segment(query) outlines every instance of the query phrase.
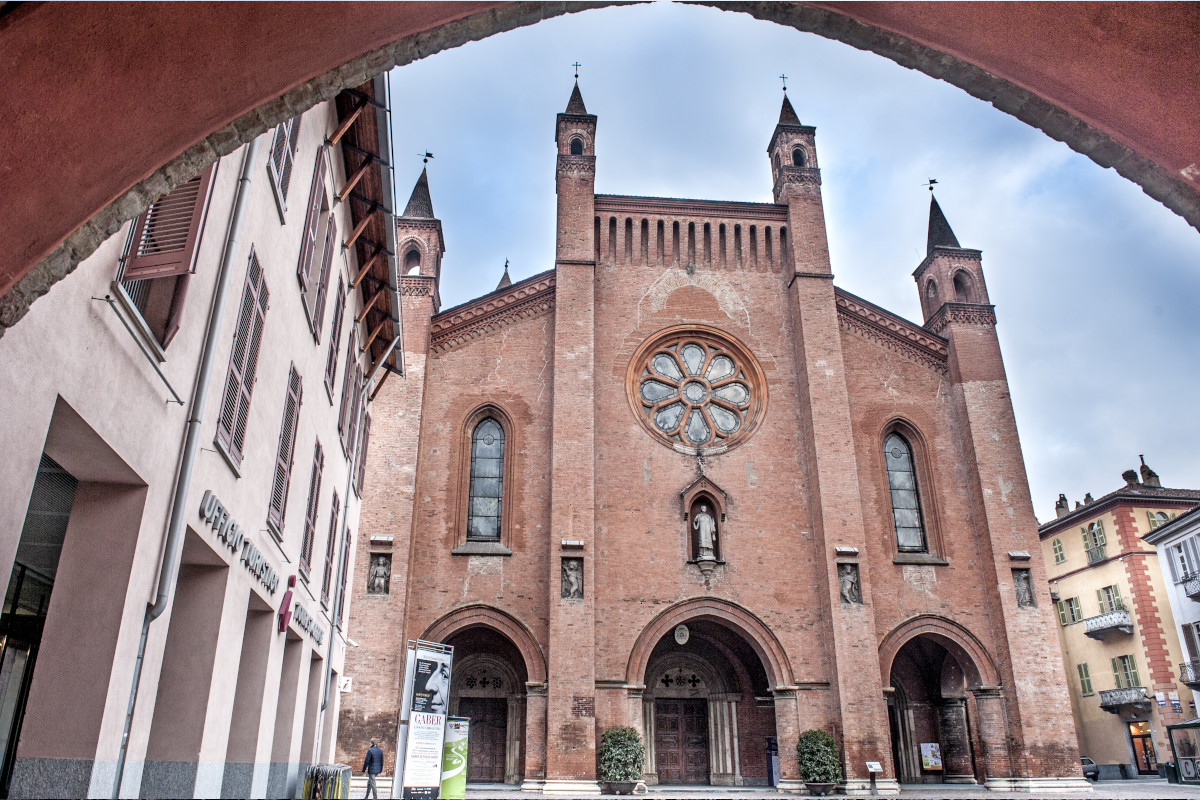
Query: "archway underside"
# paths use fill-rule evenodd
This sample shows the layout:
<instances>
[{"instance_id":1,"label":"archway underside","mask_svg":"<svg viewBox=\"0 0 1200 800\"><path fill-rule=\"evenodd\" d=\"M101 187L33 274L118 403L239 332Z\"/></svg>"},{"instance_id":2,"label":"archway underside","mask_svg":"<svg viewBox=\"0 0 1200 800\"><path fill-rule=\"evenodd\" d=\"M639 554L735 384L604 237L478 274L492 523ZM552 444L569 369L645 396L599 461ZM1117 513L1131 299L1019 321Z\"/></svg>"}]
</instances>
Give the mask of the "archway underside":
<instances>
[{"instance_id":1,"label":"archway underside","mask_svg":"<svg viewBox=\"0 0 1200 800\"><path fill-rule=\"evenodd\" d=\"M21 155L0 169L14 202L0 208L0 229L8 246L0 254L0 335L19 320L33 302L156 198L279 122L389 69L458 45L558 15L611 3L498 3L387 3L86 6L40 3L0 5L0 50L11 55L6 83L9 152ZM1200 8L1193 4L1142 4L781 3L698 0L702 4L740 12L847 43L952 83L1123 175L1200 229L1200 106L1190 100L1200 80ZM97 41L104 41L105 64L97 65ZM71 74L72 80L46 81L46 75ZM174 30L170 48L160 44Z\"/></svg>"}]
</instances>

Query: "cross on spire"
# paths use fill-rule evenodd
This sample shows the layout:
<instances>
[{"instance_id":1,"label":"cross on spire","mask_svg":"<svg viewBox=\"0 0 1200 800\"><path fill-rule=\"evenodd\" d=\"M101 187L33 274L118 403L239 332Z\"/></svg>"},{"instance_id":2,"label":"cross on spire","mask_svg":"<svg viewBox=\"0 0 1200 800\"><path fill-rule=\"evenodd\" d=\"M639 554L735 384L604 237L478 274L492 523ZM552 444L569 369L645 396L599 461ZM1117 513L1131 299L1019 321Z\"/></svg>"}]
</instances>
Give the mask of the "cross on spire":
<instances>
[{"instance_id":1,"label":"cross on spire","mask_svg":"<svg viewBox=\"0 0 1200 800\"><path fill-rule=\"evenodd\" d=\"M786 81L787 77L784 73L779 76L783 84L782 90L785 94L787 90Z\"/></svg>"},{"instance_id":2,"label":"cross on spire","mask_svg":"<svg viewBox=\"0 0 1200 800\"><path fill-rule=\"evenodd\" d=\"M581 65L579 62L576 62L571 65L575 68L575 72L574 76L577 81L579 77L578 69Z\"/></svg>"}]
</instances>

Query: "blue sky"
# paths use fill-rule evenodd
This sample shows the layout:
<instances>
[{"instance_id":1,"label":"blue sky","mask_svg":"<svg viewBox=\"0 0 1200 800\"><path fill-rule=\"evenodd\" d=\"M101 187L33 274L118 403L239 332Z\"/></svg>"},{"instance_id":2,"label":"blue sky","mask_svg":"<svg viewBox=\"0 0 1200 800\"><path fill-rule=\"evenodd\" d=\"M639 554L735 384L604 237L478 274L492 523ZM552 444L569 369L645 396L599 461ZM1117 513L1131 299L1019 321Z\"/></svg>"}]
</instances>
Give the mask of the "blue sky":
<instances>
[{"instance_id":1,"label":"blue sky","mask_svg":"<svg viewBox=\"0 0 1200 800\"><path fill-rule=\"evenodd\" d=\"M1142 452L1167 486L1200 489L1200 416L1194 410L1200 390L1195 354L1200 351L1200 233L1123 178L950 85L848 46L736 13L672 3L586 10L443 52L392 72L396 184L401 210L430 150L430 191L447 240L441 291L444 309L494 289L507 257L514 281L554 266L554 116L564 109L572 87L572 62L580 61L580 86L589 112L597 115L597 193L771 202L771 179L765 149L779 114L782 72L800 121L816 127L835 284L912 320L921 320L912 272L924 255L929 193L921 184L936 177L938 199L963 247L980 248L1012 392L1036 513L1047 522L1059 491L1073 501L1114 490Z\"/></svg>"}]
</instances>

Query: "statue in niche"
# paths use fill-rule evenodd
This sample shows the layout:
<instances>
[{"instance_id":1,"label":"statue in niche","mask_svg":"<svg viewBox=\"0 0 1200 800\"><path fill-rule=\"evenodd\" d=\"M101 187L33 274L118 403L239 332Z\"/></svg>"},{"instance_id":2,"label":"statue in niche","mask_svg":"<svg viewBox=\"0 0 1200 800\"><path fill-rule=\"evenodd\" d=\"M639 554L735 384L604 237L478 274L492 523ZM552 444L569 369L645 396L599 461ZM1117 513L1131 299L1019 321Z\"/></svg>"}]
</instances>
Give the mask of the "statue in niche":
<instances>
[{"instance_id":1,"label":"statue in niche","mask_svg":"<svg viewBox=\"0 0 1200 800\"><path fill-rule=\"evenodd\" d=\"M383 554L372 557L367 589L369 594L388 594L390 581L390 556Z\"/></svg>"},{"instance_id":2,"label":"statue in niche","mask_svg":"<svg viewBox=\"0 0 1200 800\"><path fill-rule=\"evenodd\" d=\"M562 576L561 597L568 599L583 599L583 585L582 558L562 558Z\"/></svg>"},{"instance_id":3,"label":"statue in niche","mask_svg":"<svg viewBox=\"0 0 1200 800\"><path fill-rule=\"evenodd\" d=\"M716 520L708 512L706 504L700 504L699 511L694 514L691 527L697 532L697 561L709 561L716 560L715 550L716 540Z\"/></svg>"},{"instance_id":4,"label":"statue in niche","mask_svg":"<svg viewBox=\"0 0 1200 800\"><path fill-rule=\"evenodd\" d=\"M838 565L839 590L842 602L846 604L862 604L862 598L857 564L848 563Z\"/></svg>"},{"instance_id":5,"label":"statue in niche","mask_svg":"<svg viewBox=\"0 0 1200 800\"><path fill-rule=\"evenodd\" d=\"M1031 571L1028 569L1014 569L1013 572L1017 603L1019 607L1032 607L1034 603L1031 576Z\"/></svg>"}]
</instances>

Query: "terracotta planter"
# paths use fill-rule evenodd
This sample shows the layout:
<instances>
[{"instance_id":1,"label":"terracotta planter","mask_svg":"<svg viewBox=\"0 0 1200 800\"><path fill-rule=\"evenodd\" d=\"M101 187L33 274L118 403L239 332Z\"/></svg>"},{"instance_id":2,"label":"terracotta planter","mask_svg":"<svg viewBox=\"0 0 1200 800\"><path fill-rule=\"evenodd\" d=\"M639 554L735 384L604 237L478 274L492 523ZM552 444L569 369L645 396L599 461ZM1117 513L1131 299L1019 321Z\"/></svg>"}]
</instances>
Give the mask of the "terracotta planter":
<instances>
[{"instance_id":1,"label":"terracotta planter","mask_svg":"<svg viewBox=\"0 0 1200 800\"><path fill-rule=\"evenodd\" d=\"M806 789L810 795L817 796L822 796L827 795L833 792L837 785L836 783L805 782Z\"/></svg>"}]
</instances>

